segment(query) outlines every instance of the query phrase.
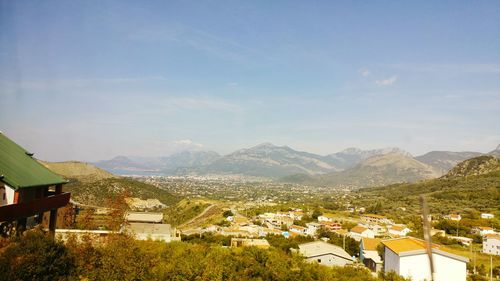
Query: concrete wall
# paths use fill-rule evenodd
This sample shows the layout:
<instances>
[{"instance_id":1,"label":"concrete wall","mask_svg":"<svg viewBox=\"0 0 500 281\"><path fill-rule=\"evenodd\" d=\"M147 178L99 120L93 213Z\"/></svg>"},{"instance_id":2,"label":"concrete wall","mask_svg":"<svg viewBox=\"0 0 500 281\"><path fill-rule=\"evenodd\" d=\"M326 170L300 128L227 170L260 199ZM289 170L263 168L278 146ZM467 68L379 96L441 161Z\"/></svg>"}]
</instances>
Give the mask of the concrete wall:
<instances>
[{"instance_id":1,"label":"concrete wall","mask_svg":"<svg viewBox=\"0 0 500 281\"><path fill-rule=\"evenodd\" d=\"M485 238L483 242L483 253L485 253L495 255L500 255L500 239Z\"/></svg>"},{"instance_id":2,"label":"concrete wall","mask_svg":"<svg viewBox=\"0 0 500 281\"><path fill-rule=\"evenodd\" d=\"M400 265L399 261L399 256L386 247L384 252L384 271L387 272L394 271L399 274L400 274L399 265Z\"/></svg>"}]
</instances>

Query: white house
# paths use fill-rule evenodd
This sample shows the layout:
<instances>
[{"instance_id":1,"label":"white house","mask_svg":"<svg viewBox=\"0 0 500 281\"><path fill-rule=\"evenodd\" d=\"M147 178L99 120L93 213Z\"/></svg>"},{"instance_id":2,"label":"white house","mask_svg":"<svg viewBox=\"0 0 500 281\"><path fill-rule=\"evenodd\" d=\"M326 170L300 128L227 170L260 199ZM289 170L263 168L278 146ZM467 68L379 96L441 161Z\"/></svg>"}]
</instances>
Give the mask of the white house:
<instances>
[{"instance_id":1,"label":"white house","mask_svg":"<svg viewBox=\"0 0 500 281\"><path fill-rule=\"evenodd\" d=\"M473 232L482 236L484 236L488 234L494 234L495 232L493 228L489 227L485 227L479 226L481 227L477 227L473 228Z\"/></svg>"},{"instance_id":2,"label":"white house","mask_svg":"<svg viewBox=\"0 0 500 281\"><path fill-rule=\"evenodd\" d=\"M322 227L322 225L318 223L310 222L311 223L306 223L307 230L306 233L307 235L314 236L316 235L318 230Z\"/></svg>"},{"instance_id":3,"label":"white house","mask_svg":"<svg viewBox=\"0 0 500 281\"><path fill-rule=\"evenodd\" d=\"M483 253L485 253L495 255L500 255L500 234L487 234L483 239Z\"/></svg>"},{"instance_id":4,"label":"white house","mask_svg":"<svg viewBox=\"0 0 500 281\"><path fill-rule=\"evenodd\" d=\"M143 212L127 212L125 215L125 219L127 222L156 223L162 223L163 219L163 213Z\"/></svg>"},{"instance_id":5,"label":"white house","mask_svg":"<svg viewBox=\"0 0 500 281\"><path fill-rule=\"evenodd\" d=\"M489 213L482 213L481 216L482 219L493 219L494 217L494 215Z\"/></svg>"},{"instance_id":6,"label":"white house","mask_svg":"<svg viewBox=\"0 0 500 281\"><path fill-rule=\"evenodd\" d=\"M381 245L381 239L373 238L362 238L360 246L360 261L373 272L377 272L381 270L383 263L381 258L379 255L377 248L380 243Z\"/></svg>"},{"instance_id":7,"label":"white house","mask_svg":"<svg viewBox=\"0 0 500 281\"><path fill-rule=\"evenodd\" d=\"M357 241L360 241L363 237L366 238L374 238L375 236L374 232L371 230L362 226L359 225L354 227L349 231L349 236Z\"/></svg>"},{"instance_id":8,"label":"white house","mask_svg":"<svg viewBox=\"0 0 500 281\"><path fill-rule=\"evenodd\" d=\"M321 241L315 241L299 245L299 253L309 262L316 262L322 265L331 266L344 266L348 264L352 264L353 260L351 256L344 250L341 247Z\"/></svg>"},{"instance_id":9,"label":"white house","mask_svg":"<svg viewBox=\"0 0 500 281\"><path fill-rule=\"evenodd\" d=\"M366 223L371 224L393 224L393 221L389 219L384 216L379 215L375 214L366 214L362 216L361 215L361 220Z\"/></svg>"},{"instance_id":10,"label":"white house","mask_svg":"<svg viewBox=\"0 0 500 281\"><path fill-rule=\"evenodd\" d=\"M382 241L384 248L384 272L394 271L398 274L415 281L431 280L431 274L425 241L411 237L406 237ZM445 251L440 245L432 244L432 255L436 281L466 281L466 265L469 259Z\"/></svg>"},{"instance_id":11,"label":"white house","mask_svg":"<svg viewBox=\"0 0 500 281\"><path fill-rule=\"evenodd\" d=\"M388 226L388 230L389 234L396 236L406 236L411 230L407 227L404 225L391 225L393 226Z\"/></svg>"},{"instance_id":12,"label":"white house","mask_svg":"<svg viewBox=\"0 0 500 281\"><path fill-rule=\"evenodd\" d=\"M461 219L461 215L459 214L451 214L444 216L445 219L455 221L460 221Z\"/></svg>"},{"instance_id":13,"label":"white house","mask_svg":"<svg viewBox=\"0 0 500 281\"><path fill-rule=\"evenodd\" d=\"M307 235L308 233L308 228L296 225L293 225L289 227L289 231L300 235Z\"/></svg>"},{"instance_id":14,"label":"white house","mask_svg":"<svg viewBox=\"0 0 500 281\"><path fill-rule=\"evenodd\" d=\"M318 216L318 222L334 222L335 218L335 215L327 213L324 214L320 216Z\"/></svg>"}]
</instances>

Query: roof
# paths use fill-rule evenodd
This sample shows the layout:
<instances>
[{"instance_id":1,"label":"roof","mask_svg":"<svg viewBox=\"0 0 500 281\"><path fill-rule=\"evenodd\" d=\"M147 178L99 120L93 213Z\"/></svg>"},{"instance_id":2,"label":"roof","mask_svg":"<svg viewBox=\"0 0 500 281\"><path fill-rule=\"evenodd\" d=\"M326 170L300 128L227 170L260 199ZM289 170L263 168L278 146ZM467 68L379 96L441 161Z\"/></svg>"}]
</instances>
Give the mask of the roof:
<instances>
[{"instance_id":1,"label":"roof","mask_svg":"<svg viewBox=\"0 0 500 281\"><path fill-rule=\"evenodd\" d=\"M366 214L361 217L368 217L380 219L385 219L386 217L380 215L374 214Z\"/></svg>"},{"instance_id":2,"label":"roof","mask_svg":"<svg viewBox=\"0 0 500 281\"><path fill-rule=\"evenodd\" d=\"M307 258L324 255L328 254L332 254L343 258L352 261L352 257L344 250L340 247L332 244L321 241L316 241L312 242L306 243L299 245L299 250L300 254Z\"/></svg>"},{"instance_id":3,"label":"roof","mask_svg":"<svg viewBox=\"0 0 500 281\"><path fill-rule=\"evenodd\" d=\"M400 225L392 225L390 229L396 231L404 231L402 230L407 229L407 227L403 225L402 226Z\"/></svg>"},{"instance_id":4,"label":"roof","mask_svg":"<svg viewBox=\"0 0 500 281\"><path fill-rule=\"evenodd\" d=\"M493 228L489 227L484 227L481 226L477 227L477 229L484 230L495 230Z\"/></svg>"},{"instance_id":5,"label":"roof","mask_svg":"<svg viewBox=\"0 0 500 281\"><path fill-rule=\"evenodd\" d=\"M320 216L322 216L328 218L336 218L336 215L329 213L325 213Z\"/></svg>"},{"instance_id":6,"label":"roof","mask_svg":"<svg viewBox=\"0 0 500 281\"><path fill-rule=\"evenodd\" d=\"M8 138L2 133L0 133L0 176L4 176L0 180L15 189L43 186L47 186L66 183L66 180L46 168L30 155L32 155L20 146Z\"/></svg>"},{"instance_id":7,"label":"roof","mask_svg":"<svg viewBox=\"0 0 500 281\"><path fill-rule=\"evenodd\" d=\"M362 226L358 226L360 225L354 227L349 231L351 232L358 233L362 233L367 230L368 230L368 229Z\"/></svg>"},{"instance_id":8,"label":"roof","mask_svg":"<svg viewBox=\"0 0 500 281\"><path fill-rule=\"evenodd\" d=\"M163 219L163 215L162 213L138 212L128 212L126 215L126 220L130 222L144 222L161 223Z\"/></svg>"},{"instance_id":9,"label":"roof","mask_svg":"<svg viewBox=\"0 0 500 281\"><path fill-rule=\"evenodd\" d=\"M163 224L143 223L128 223L130 224L126 227L136 234L171 234L172 230L170 224Z\"/></svg>"},{"instance_id":10,"label":"roof","mask_svg":"<svg viewBox=\"0 0 500 281\"><path fill-rule=\"evenodd\" d=\"M377 250L377 246L381 243L381 239L373 238L362 238L363 249L369 251L375 251Z\"/></svg>"},{"instance_id":11,"label":"roof","mask_svg":"<svg viewBox=\"0 0 500 281\"><path fill-rule=\"evenodd\" d=\"M382 244L398 255L401 256L405 256L422 254L426 254L426 241L412 237L403 237L405 238L400 238L382 241ZM432 244L431 248L433 253L438 254L452 258L458 260L465 262L468 262L468 258L460 256L448 252L441 246L436 244Z\"/></svg>"},{"instance_id":12,"label":"roof","mask_svg":"<svg viewBox=\"0 0 500 281\"><path fill-rule=\"evenodd\" d=\"M488 239L499 239L500 241L500 234L496 233L492 233L494 234L486 234L484 237Z\"/></svg>"}]
</instances>

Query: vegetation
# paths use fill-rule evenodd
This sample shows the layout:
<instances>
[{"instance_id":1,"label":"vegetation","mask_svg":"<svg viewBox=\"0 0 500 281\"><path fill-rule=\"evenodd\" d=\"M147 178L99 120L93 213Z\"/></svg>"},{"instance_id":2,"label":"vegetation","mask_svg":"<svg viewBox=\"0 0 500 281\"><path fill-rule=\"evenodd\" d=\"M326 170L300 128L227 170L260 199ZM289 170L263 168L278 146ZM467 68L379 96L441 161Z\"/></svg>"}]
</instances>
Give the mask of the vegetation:
<instances>
[{"instance_id":1,"label":"vegetation","mask_svg":"<svg viewBox=\"0 0 500 281\"><path fill-rule=\"evenodd\" d=\"M294 254L286 254L282 250L274 248L267 250L255 248L225 248L208 243L199 244L180 242L167 243L151 241L136 241L126 236L116 235L108 237L106 243L101 245L93 245L90 241L76 242L73 238L64 245L49 238L40 232L28 233L20 238L0 244L0 266L6 274L0 275L0 280L171 280L347 280L376 280L367 269L356 267L337 267L331 268L312 263L307 263L300 257Z\"/></svg>"}]
</instances>

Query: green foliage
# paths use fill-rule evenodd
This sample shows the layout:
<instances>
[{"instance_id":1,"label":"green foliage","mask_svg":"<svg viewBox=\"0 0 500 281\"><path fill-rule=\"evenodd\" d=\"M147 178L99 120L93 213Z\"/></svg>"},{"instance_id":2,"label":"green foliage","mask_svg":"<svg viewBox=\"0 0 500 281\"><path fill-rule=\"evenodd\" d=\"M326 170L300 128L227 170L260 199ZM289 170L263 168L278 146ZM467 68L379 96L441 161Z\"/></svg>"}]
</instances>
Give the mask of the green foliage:
<instances>
[{"instance_id":1,"label":"green foliage","mask_svg":"<svg viewBox=\"0 0 500 281\"><path fill-rule=\"evenodd\" d=\"M314 241L314 239L310 237L304 236L299 236L287 238L281 235L276 235L270 234L266 236L267 240L272 247L279 249L284 252L286 253L290 253L290 249L295 248L293 249L298 249L298 245L300 244Z\"/></svg>"},{"instance_id":2,"label":"green foliage","mask_svg":"<svg viewBox=\"0 0 500 281\"><path fill-rule=\"evenodd\" d=\"M316 220L317 220L318 217L324 214L320 211L321 210L315 209L312 214L311 217Z\"/></svg>"},{"instance_id":3,"label":"green foliage","mask_svg":"<svg viewBox=\"0 0 500 281\"><path fill-rule=\"evenodd\" d=\"M226 218L230 216L234 216L233 212L231 210L227 210L223 212L223 216Z\"/></svg>"},{"instance_id":4,"label":"green foliage","mask_svg":"<svg viewBox=\"0 0 500 281\"><path fill-rule=\"evenodd\" d=\"M75 272L75 264L74 260L64 245L48 237L42 231L27 231L19 238L15 239L0 249L0 270L1 268L0 280L66 280L68 276Z\"/></svg>"},{"instance_id":5,"label":"green foliage","mask_svg":"<svg viewBox=\"0 0 500 281\"><path fill-rule=\"evenodd\" d=\"M358 256L360 250L359 246L359 242L350 237L346 236L345 237L336 233L328 231L329 230L323 230L319 232L318 236L320 237L324 237L329 239L327 242L338 246L342 248L344 247L344 241L345 243L345 251L351 255L352 256Z\"/></svg>"},{"instance_id":6,"label":"green foliage","mask_svg":"<svg viewBox=\"0 0 500 281\"><path fill-rule=\"evenodd\" d=\"M165 222L170 224L174 226L180 225L180 224L190 220L198 215L211 204L188 201L183 200L178 204L171 206L164 210L164 218Z\"/></svg>"}]
</instances>

